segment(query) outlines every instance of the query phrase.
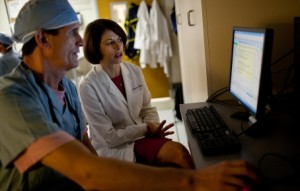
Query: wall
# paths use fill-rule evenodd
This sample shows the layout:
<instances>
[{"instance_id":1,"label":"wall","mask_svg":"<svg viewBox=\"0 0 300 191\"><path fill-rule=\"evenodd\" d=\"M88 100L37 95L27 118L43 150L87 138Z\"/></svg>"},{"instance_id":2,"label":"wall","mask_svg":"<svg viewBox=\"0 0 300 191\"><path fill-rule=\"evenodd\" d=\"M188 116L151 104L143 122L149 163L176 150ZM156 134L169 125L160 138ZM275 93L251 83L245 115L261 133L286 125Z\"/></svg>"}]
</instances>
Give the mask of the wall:
<instances>
[{"instance_id":1,"label":"wall","mask_svg":"<svg viewBox=\"0 0 300 191\"><path fill-rule=\"evenodd\" d=\"M166 77L165 73L163 72L163 68L159 67L155 69L147 67L143 69L143 73L153 98L166 97L171 96L171 91L170 91L172 83L176 83L181 81L180 76L180 69L178 69L179 64L178 57L178 47L176 47L177 40L176 35L172 33L171 38L173 39L172 44L173 46L175 40L175 50L172 46L174 55L171 61L171 73L170 78ZM120 2L124 2L124 0L98 0L100 18L106 18L111 19L110 10L110 3ZM170 20L169 17L172 6L173 6L172 1L168 0L164 0L163 2L158 0L157 2L159 3L162 10L165 14L167 20ZM125 56L125 60L126 60L134 64L139 65L138 59L130 59ZM132 3L140 4L141 0L127 0L128 6ZM151 6L152 0L146 0L146 3Z\"/></svg>"},{"instance_id":2,"label":"wall","mask_svg":"<svg viewBox=\"0 0 300 191\"><path fill-rule=\"evenodd\" d=\"M87 26L87 24L98 18L99 18L99 12L97 8L98 6L97 0L69 0L70 3L76 12L79 13L82 23L80 30L81 35L83 35L85 27Z\"/></svg>"},{"instance_id":3,"label":"wall","mask_svg":"<svg viewBox=\"0 0 300 191\"><path fill-rule=\"evenodd\" d=\"M202 11L202 5L201 1L197 0L187 0L183 1L179 0L176 0L176 9L178 32L178 39L180 55L180 63L182 75L182 86L184 102L187 103L198 102L205 101L208 96L208 89L207 80L209 77L208 67L206 63L204 40L204 31Z\"/></svg>"},{"instance_id":4,"label":"wall","mask_svg":"<svg viewBox=\"0 0 300 191\"><path fill-rule=\"evenodd\" d=\"M79 33L83 36L85 28L88 24L99 17L98 5L97 0L69 0L70 3L76 12L78 13L82 23ZM79 60L79 64L77 68L70 71L66 74L76 83L74 84L79 84L80 80L82 76L89 72L93 65L88 62L84 57L83 50L82 46L80 49Z\"/></svg>"},{"instance_id":5,"label":"wall","mask_svg":"<svg viewBox=\"0 0 300 191\"><path fill-rule=\"evenodd\" d=\"M207 64L210 68L211 76L208 83L211 87L212 93L215 91L228 85L230 56L231 48L231 34L232 26L265 27L269 27L274 28L274 38L273 55L272 60L273 62L289 51L293 49L293 18L300 15L300 5L299 0L253 0L249 1L235 0L229 0L225 1L221 0L202 0L203 8L204 22L206 38L205 41ZM283 68L292 63L291 57L286 57L281 63L272 66L273 78L273 91L277 91L281 88L283 79L286 74L273 74L281 68Z\"/></svg>"},{"instance_id":6,"label":"wall","mask_svg":"<svg viewBox=\"0 0 300 191\"><path fill-rule=\"evenodd\" d=\"M10 27L9 22L8 14L6 14L7 12L5 2L4 0L0 0L0 19L1 17L0 22L0 32L1 32L8 35L12 35L12 31ZM17 50L17 47L16 46L12 47L16 50ZM1 57L1 52L0 55Z\"/></svg>"},{"instance_id":7,"label":"wall","mask_svg":"<svg viewBox=\"0 0 300 191\"><path fill-rule=\"evenodd\" d=\"M1 15L0 24L0 31L7 34L11 34L11 31L9 27L9 23L8 14L7 16L6 11L7 13L5 4L4 0L1 0L0 3L0 11Z\"/></svg>"}]
</instances>

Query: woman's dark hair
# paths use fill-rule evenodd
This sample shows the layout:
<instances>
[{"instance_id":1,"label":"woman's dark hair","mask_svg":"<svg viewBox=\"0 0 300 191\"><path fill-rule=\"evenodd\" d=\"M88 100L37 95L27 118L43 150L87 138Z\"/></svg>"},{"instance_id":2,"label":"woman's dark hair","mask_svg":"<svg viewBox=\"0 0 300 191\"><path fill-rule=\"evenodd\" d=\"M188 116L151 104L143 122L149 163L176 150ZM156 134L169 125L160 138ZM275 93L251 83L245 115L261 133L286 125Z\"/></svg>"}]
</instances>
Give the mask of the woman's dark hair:
<instances>
[{"instance_id":1,"label":"woman's dark hair","mask_svg":"<svg viewBox=\"0 0 300 191\"><path fill-rule=\"evenodd\" d=\"M115 22L111 20L107 19L97 19L87 25L84 36L84 45L83 49L85 57L90 63L95 64L99 64L100 62L103 58L103 56L100 50L100 44L103 33L107 30L111 30L112 31L119 36L122 40L124 45L125 45L127 40L127 36L123 29Z\"/></svg>"},{"instance_id":2,"label":"woman's dark hair","mask_svg":"<svg viewBox=\"0 0 300 191\"><path fill-rule=\"evenodd\" d=\"M22 46L22 55L23 57L27 55L30 55L33 51L37 45L37 44L34 37L32 38ZM44 30L44 32L49 34L56 35L59 33L59 29L52 29L50 30Z\"/></svg>"}]
</instances>

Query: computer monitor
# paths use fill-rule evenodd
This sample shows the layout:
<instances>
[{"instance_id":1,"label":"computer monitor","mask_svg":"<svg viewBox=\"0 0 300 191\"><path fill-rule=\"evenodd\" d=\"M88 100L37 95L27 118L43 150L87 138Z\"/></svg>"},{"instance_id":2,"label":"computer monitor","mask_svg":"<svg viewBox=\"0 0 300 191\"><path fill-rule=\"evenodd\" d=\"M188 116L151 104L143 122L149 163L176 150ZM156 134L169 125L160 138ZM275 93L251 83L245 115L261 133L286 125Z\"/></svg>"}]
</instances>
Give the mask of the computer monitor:
<instances>
[{"instance_id":1,"label":"computer monitor","mask_svg":"<svg viewBox=\"0 0 300 191\"><path fill-rule=\"evenodd\" d=\"M273 30L266 28L233 27L232 34L231 64L230 68L229 91L232 96L244 107L249 114L249 123L251 127L254 124L265 116L267 107L268 99L270 97L272 89L271 76L271 59L273 36Z\"/></svg>"}]
</instances>

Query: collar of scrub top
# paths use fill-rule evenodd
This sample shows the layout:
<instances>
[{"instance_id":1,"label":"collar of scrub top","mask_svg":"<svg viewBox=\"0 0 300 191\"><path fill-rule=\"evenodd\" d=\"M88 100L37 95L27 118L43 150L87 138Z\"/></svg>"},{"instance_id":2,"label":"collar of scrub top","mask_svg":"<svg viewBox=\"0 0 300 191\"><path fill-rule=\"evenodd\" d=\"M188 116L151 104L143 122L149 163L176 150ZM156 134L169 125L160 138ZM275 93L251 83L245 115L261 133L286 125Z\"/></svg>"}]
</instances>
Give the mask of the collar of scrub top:
<instances>
[{"instance_id":1,"label":"collar of scrub top","mask_svg":"<svg viewBox=\"0 0 300 191\"><path fill-rule=\"evenodd\" d=\"M36 75L33 73L32 73L34 77L36 83L41 89L46 96L47 96L50 113L51 116L54 123L55 123L59 126L64 124L60 124L60 123L55 113L54 108L54 104L52 101L51 96L50 96L46 87L47 85L38 79ZM79 113L73 107L67 93L65 93L65 103L69 110L74 116L77 124L76 132L77 134L76 138L80 140L81 138L80 124L81 120L80 121ZM29 69L27 65L23 62L21 62L21 66L26 69ZM64 87L62 82L61 80L60 84ZM49 89L52 89L49 87L48 85Z\"/></svg>"},{"instance_id":2,"label":"collar of scrub top","mask_svg":"<svg viewBox=\"0 0 300 191\"><path fill-rule=\"evenodd\" d=\"M14 26L14 30L13 39L17 42L25 43L29 41L35 34L36 30L41 29L51 30L52 29L56 29L79 22L76 12L74 10L67 0L31 0L26 3L19 12Z\"/></svg>"}]
</instances>

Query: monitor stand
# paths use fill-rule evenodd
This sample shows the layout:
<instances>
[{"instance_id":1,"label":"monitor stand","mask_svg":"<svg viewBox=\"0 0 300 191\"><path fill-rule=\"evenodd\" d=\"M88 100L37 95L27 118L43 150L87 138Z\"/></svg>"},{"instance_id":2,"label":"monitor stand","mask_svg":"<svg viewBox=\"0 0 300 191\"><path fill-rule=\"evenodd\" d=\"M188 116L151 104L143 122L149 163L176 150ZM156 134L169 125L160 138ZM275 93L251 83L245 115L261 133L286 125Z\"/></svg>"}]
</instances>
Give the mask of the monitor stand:
<instances>
[{"instance_id":1,"label":"monitor stand","mask_svg":"<svg viewBox=\"0 0 300 191\"><path fill-rule=\"evenodd\" d=\"M250 118L250 113L246 111L238 111L234 113L229 117L236 119L243 120L248 120L249 116Z\"/></svg>"}]
</instances>

